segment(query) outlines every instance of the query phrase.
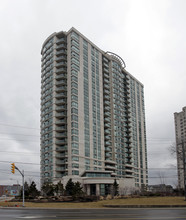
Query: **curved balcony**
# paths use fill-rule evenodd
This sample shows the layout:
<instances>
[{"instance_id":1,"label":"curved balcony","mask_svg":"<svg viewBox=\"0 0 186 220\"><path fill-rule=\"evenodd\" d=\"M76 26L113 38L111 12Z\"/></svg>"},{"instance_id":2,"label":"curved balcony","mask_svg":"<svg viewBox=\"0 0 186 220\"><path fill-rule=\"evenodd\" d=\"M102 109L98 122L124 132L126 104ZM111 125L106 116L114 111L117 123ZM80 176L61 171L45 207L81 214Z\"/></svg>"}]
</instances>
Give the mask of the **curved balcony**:
<instances>
[{"instance_id":1,"label":"curved balcony","mask_svg":"<svg viewBox=\"0 0 186 220\"><path fill-rule=\"evenodd\" d=\"M64 55L68 54L67 53L66 48L64 49L62 49L58 51L56 51L56 56L58 57Z\"/></svg>"},{"instance_id":2,"label":"curved balcony","mask_svg":"<svg viewBox=\"0 0 186 220\"><path fill-rule=\"evenodd\" d=\"M103 81L104 79L104 83L109 84L110 83L109 79L104 77Z\"/></svg>"},{"instance_id":3,"label":"curved balcony","mask_svg":"<svg viewBox=\"0 0 186 220\"><path fill-rule=\"evenodd\" d=\"M65 43L67 42L65 38L63 36L62 38L58 38L56 41L56 44ZM59 36L58 35L58 37L59 37Z\"/></svg>"},{"instance_id":4,"label":"curved balcony","mask_svg":"<svg viewBox=\"0 0 186 220\"><path fill-rule=\"evenodd\" d=\"M58 86L65 85L67 85L67 81L65 80L56 80L55 84Z\"/></svg>"},{"instance_id":5,"label":"curved balcony","mask_svg":"<svg viewBox=\"0 0 186 220\"><path fill-rule=\"evenodd\" d=\"M60 120L57 119L57 120L55 121L56 124L64 124L64 123L67 123L67 120L65 119L64 118L66 118L67 116L66 112L61 112L61 113L58 113L58 112L55 114L56 118L59 118ZM65 110L65 109L64 109ZM63 119L62 119L63 118Z\"/></svg>"},{"instance_id":6,"label":"curved balcony","mask_svg":"<svg viewBox=\"0 0 186 220\"><path fill-rule=\"evenodd\" d=\"M61 62L57 62L56 65L57 68L66 67L67 63L68 62L62 61Z\"/></svg>"},{"instance_id":7,"label":"curved balcony","mask_svg":"<svg viewBox=\"0 0 186 220\"><path fill-rule=\"evenodd\" d=\"M67 61L67 56L63 56L65 55L61 56L60 56L55 59L58 64L58 62Z\"/></svg>"},{"instance_id":8,"label":"curved balcony","mask_svg":"<svg viewBox=\"0 0 186 220\"><path fill-rule=\"evenodd\" d=\"M105 170L117 171L116 170L117 168L115 166L107 165L105 166Z\"/></svg>"},{"instance_id":9,"label":"curved balcony","mask_svg":"<svg viewBox=\"0 0 186 220\"><path fill-rule=\"evenodd\" d=\"M104 133L107 135L111 135L111 130L110 129L106 129Z\"/></svg>"},{"instance_id":10,"label":"curved balcony","mask_svg":"<svg viewBox=\"0 0 186 220\"><path fill-rule=\"evenodd\" d=\"M108 100L109 101L110 100L110 96L108 95L104 95L104 100Z\"/></svg>"},{"instance_id":11,"label":"curved balcony","mask_svg":"<svg viewBox=\"0 0 186 220\"><path fill-rule=\"evenodd\" d=\"M66 157L67 157L67 153L65 152L61 153L57 153L56 152L55 157L60 159ZM65 160L64 161L65 163Z\"/></svg>"},{"instance_id":12,"label":"curved balcony","mask_svg":"<svg viewBox=\"0 0 186 220\"><path fill-rule=\"evenodd\" d=\"M65 160L56 160L55 163L57 165L65 165ZM61 156L61 158L62 158L62 157Z\"/></svg>"},{"instance_id":13,"label":"curved balcony","mask_svg":"<svg viewBox=\"0 0 186 220\"><path fill-rule=\"evenodd\" d=\"M111 124L107 122L104 122L104 128L106 129L111 127Z\"/></svg>"},{"instance_id":14,"label":"curved balcony","mask_svg":"<svg viewBox=\"0 0 186 220\"><path fill-rule=\"evenodd\" d=\"M104 83L104 88L109 90L110 89L109 85L105 84Z\"/></svg>"},{"instance_id":15,"label":"curved balcony","mask_svg":"<svg viewBox=\"0 0 186 220\"><path fill-rule=\"evenodd\" d=\"M104 116L106 117L110 117L111 116L110 112L104 112Z\"/></svg>"},{"instance_id":16,"label":"curved balcony","mask_svg":"<svg viewBox=\"0 0 186 220\"><path fill-rule=\"evenodd\" d=\"M105 135L105 141L111 140L111 136L109 135Z\"/></svg>"},{"instance_id":17,"label":"curved balcony","mask_svg":"<svg viewBox=\"0 0 186 220\"><path fill-rule=\"evenodd\" d=\"M62 172L66 171L66 168L64 167L56 167L56 169L54 170L61 172L62 170Z\"/></svg>"},{"instance_id":18,"label":"curved balcony","mask_svg":"<svg viewBox=\"0 0 186 220\"><path fill-rule=\"evenodd\" d=\"M66 131L67 128L64 126L61 127L61 130L56 130L56 131L60 131L64 133L58 133L56 132L56 135L55 136L56 138L62 138L62 139L67 137L67 133L63 131ZM60 139L59 141L61 141ZM64 140L62 140L64 142ZM60 143L60 142L59 143Z\"/></svg>"},{"instance_id":19,"label":"curved balcony","mask_svg":"<svg viewBox=\"0 0 186 220\"><path fill-rule=\"evenodd\" d=\"M55 78L56 80L67 79L67 74L66 73L62 73L60 74L55 76Z\"/></svg>"},{"instance_id":20,"label":"curved balcony","mask_svg":"<svg viewBox=\"0 0 186 220\"><path fill-rule=\"evenodd\" d=\"M105 152L112 152L112 148L110 147L105 147Z\"/></svg>"},{"instance_id":21,"label":"curved balcony","mask_svg":"<svg viewBox=\"0 0 186 220\"><path fill-rule=\"evenodd\" d=\"M112 145L111 141L105 141L105 145L107 146L111 146Z\"/></svg>"},{"instance_id":22,"label":"curved balcony","mask_svg":"<svg viewBox=\"0 0 186 220\"><path fill-rule=\"evenodd\" d=\"M56 92L62 92L67 90L67 86L61 86L56 88Z\"/></svg>"},{"instance_id":23,"label":"curved balcony","mask_svg":"<svg viewBox=\"0 0 186 220\"><path fill-rule=\"evenodd\" d=\"M109 95L110 94L110 90L108 89L104 89L104 95Z\"/></svg>"},{"instance_id":24,"label":"curved balcony","mask_svg":"<svg viewBox=\"0 0 186 220\"><path fill-rule=\"evenodd\" d=\"M57 126L56 125L55 130L59 132L63 132L65 130L64 127L65 126ZM62 136L66 137L67 135L67 133L66 133ZM60 121L59 119L58 121ZM65 124L65 123L64 122L64 124ZM56 135L57 135L57 134L56 133Z\"/></svg>"},{"instance_id":25,"label":"curved balcony","mask_svg":"<svg viewBox=\"0 0 186 220\"><path fill-rule=\"evenodd\" d=\"M56 152L62 152L67 151L67 146L66 145L64 146L56 147Z\"/></svg>"},{"instance_id":26,"label":"curved balcony","mask_svg":"<svg viewBox=\"0 0 186 220\"><path fill-rule=\"evenodd\" d=\"M66 99L56 99L55 102L55 104L60 106L63 105L67 104L67 103ZM57 106L56 109L57 111Z\"/></svg>"},{"instance_id":27,"label":"curved balcony","mask_svg":"<svg viewBox=\"0 0 186 220\"><path fill-rule=\"evenodd\" d=\"M57 52L58 51L62 49L66 49L67 47L66 43L62 42L64 43L57 44L56 47Z\"/></svg>"},{"instance_id":28,"label":"curved balcony","mask_svg":"<svg viewBox=\"0 0 186 220\"><path fill-rule=\"evenodd\" d=\"M105 101L104 103L105 107L106 105L109 106L110 106L110 102L109 101Z\"/></svg>"},{"instance_id":29,"label":"curved balcony","mask_svg":"<svg viewBox=\"0 0 186 220\"><path fill-rule=\"evenodd\" d=\"M62 92L60 93L56 93L55 96L57 98L67 97L67 93L66 92Z\"/></svg>"},{"instance_id":30,"label":"curved balcony","mask_svg":"<svg viewBox=\"0 0 186 220\"><path fill-rule=\"evenodd\" d=\"M57 68L56 70L56 74L68 73L67 72L67 68ZM58 67L60 66L55 66Z\"/></svg>"}]
</instances>

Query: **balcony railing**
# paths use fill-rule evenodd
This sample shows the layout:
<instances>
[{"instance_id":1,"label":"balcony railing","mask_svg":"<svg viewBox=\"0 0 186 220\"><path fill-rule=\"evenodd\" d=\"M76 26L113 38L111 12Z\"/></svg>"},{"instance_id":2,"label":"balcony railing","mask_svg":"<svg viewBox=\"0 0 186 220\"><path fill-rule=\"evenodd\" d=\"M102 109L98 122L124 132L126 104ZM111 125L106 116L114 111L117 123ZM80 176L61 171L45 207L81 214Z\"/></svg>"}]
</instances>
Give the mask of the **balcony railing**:
<instances>
[{"instance_id":1,"label":"balcony railing","mask_svg":"<svg viewBox=\"0 0 186 220\"><path fill-rule=\"evenodd\" d=\"M66 138L67 137L67 133L63 132L65 133L56 133L56 138ZM65 131L67 128L65 127L61 127L61 131ZM66 141L62 140L61 139L62 143L66 143L64 142ZM59 143L61 143L60 141Z\"/></svg>"},{"instance_id":2,"label":"balcony railing","mask_svg":"<svg viewBox=\"0 0 186 220\"><path fill-rule=\"evenodd\" d=\"M59 152L63 152L67 150L67 146L59 146L61 147L56 147L56 151Z\"/></svg>"},{"instance_id":3,"label":"balcony railing","mask_svg":"<svg viewBox=\"0 0 186 220\"><path fill-rule=\"evenodd\" d=\"M60 92L61 91L66 91L67 90L67 86L60 86L62 87L58 87L57 86L56 91Z\"/></svg>"}]
</instances>

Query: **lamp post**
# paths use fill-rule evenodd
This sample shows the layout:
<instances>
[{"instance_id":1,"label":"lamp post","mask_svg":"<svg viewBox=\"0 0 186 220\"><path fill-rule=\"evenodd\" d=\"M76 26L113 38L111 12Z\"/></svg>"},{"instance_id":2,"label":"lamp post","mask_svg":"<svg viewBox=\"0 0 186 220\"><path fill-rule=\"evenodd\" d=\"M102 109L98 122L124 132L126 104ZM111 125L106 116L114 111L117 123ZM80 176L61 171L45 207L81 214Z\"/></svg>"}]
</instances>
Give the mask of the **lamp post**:
<instances>
[{"instance_id":1,"label":"lamp post","mask_svg":"<svg viewBox=\"0 0 186 220\"><path fill-rule=\"evenodd\" d=\"M11 170L13 171L10 171L14 174L15 173L15 169L18 170L22 177L22 182L23 188L22 193L23 195L22 194L23 200L23 205L22 205L24 208L24 202L25 198L23 197L25 197L24 192L24 170L21 172L18 167L17 168L13 162L11 165Z\"/></svg>"}]
</instances>

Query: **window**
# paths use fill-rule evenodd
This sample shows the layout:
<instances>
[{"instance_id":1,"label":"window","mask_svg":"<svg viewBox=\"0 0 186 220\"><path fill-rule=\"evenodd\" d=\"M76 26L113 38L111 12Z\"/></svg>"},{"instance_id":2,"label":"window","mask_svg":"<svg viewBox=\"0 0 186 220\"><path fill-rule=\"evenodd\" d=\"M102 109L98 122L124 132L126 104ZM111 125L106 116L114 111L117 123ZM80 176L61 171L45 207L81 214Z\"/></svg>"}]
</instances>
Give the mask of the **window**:
<instances>
[{"instance_id":1,"label":"window","mask_svg":"<svg viewBox=\"0 0 186 220\"><path fill-rule=\"evenodd\" d=\"M72 143L71 146L73 148L78 149L79 147L78 143Z\"/></svg>"},{"instance_id":2,"label":"window","mask_svg":"<svg viewBox=\"0 0 186 220\"><path fill-rule=\"evenodd\" d=\"M79 171L77 170L72 170L72 175L79 175Z\"/></svg>"},{"instance_id":3,"label":"window","mask_svg":"<svg viewBox=\"0 0 186 220\"><path fill-rule=\"evenodd\" d=\"M72 113L78 114L78 109L72 108L71 110L71 114Z\"/></svg>"},{"instance_id":4,"label":"window","mask_svg":"<svg viewBox=\"0 0 186 220\"><path fill-rule=\"evenodd\" d=\"M72 115L71 118L71 120L78 122L78 116L76 115Z\"/></svg>"},{"instance_id":5,"label":"window","mask_svg":"<svg viewBox=\"0 0 186 220\"><path fill-rule=\"evenodd\" d=\"M76 156L72 156L72 161L79 161L79 157Z\"/></svg>"},{"instance_id":6,"label":"window","mask_svg":"<svg viewBox=\"0 0 186 220\"><path fill-rule=\"evenodd\" d=\"M71 107L79 108L78 107L78 103L74 101L71 102Z\"/></svg>"},{"instance_id":7,"label":"window","mask_svg":"<svg viewBox=\"0 0 186 220\"><path fill-rule=\"evenodd\" d=\"M79 164L76 163L72 163L72 168L79 168Z\"/></svg>"}]
</instances>

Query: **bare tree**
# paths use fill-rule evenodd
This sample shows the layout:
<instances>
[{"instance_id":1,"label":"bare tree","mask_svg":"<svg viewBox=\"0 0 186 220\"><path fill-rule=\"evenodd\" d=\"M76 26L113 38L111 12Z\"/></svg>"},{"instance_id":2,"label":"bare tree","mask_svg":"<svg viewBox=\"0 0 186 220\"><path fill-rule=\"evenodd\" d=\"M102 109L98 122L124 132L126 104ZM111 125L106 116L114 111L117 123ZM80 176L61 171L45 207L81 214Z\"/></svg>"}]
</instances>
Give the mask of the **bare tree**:
<instances>
[{"instance_id":1,"label":"bare tree","mask_svg":"<svg viewBox=\"0 0 186 220\"><path fill-rule=\"evenodd\" d=\"M183 160L183 149L181 145L176 146L176 143L172 143L168 148L169 151L172 157L182 160Z\"/></svg>"},{"instance_id":2,"label":"bare tree","mask_svg":"<svg viewBox=\"0 0 186 220\"><path fill-rule=\"evenodd\" d=\"M158 176L160 180L160 184L166 184L164 172L160 171L159 170Z\"/></svg>"}]
</instances>

